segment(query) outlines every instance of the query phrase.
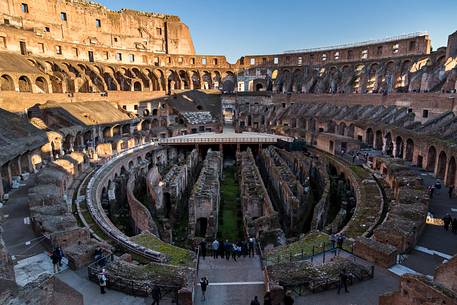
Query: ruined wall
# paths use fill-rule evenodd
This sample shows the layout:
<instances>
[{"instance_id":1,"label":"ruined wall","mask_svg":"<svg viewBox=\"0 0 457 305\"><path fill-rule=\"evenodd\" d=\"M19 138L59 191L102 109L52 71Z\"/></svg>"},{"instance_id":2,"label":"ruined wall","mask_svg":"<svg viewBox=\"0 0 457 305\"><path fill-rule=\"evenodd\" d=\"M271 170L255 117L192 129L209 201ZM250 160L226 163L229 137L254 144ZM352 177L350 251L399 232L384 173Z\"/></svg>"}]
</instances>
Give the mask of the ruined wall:
<instances>
[{"instance_id":1,"label":"ruined wall","mask_svg":"<svg viewBox=\"0 0 457 305\"><path fill-rule=\"evenodd\" d=\"M457 293L457 257L455 254L449 261L445 262L438 266L435 270L434 280L438 283Z\"/></svg>"},{"instance_id":2,"label":"ruined wall","mask_svg":"<svg viewBox=\"0 0 457 305\"><path fill-rule=\"evenodd\" d=\"M240 181L240 198L243 211L243 217L246 235L249 236L254 236L259 240L264 240L263 235L276 230L280 230L279 215L275 210L269 196L261 177L250 148L246 151L242 152L237 155L237 159ZM261 245L266 246L265 241Z\"/></svg>"},{"instance_id":3,"label":"ruined wall","mask_svg":"<svg viewBox=\"0 0 457 305\"><path fill-rule=\"evenodd\" d=\"M215 238L218 227L218 218L220 198L220 182L222 171L222 164L223 160L222 155L220 152L208 150L207 155L205 159L199 176L193 188L192 193L189 199L189 222L190 236L199 236L209 238Z\"/></svg>"},{"instance_id":4,"label":"ruined wall","mask_svg":"<svg viewBox=\"0 0 457 305\"><path fill-rule=\"evenodd\" d=\"M146 206L136 198L135 193L135 189L137 188L138 184L145 181L144 177L140 177L144 175L144 169L140 167L134 169L130 173L129 178L127 184L127 200L130 210L130 215L133 221L135 235L144 231L148 231L158 236L158 230L157 226L152 217L150 212Z\"/></svg>"},{"instance_id":5,"label":"ruined wall","mask_svg":"<svg viewBox=\"0 0 457 305\"><path fill-rule=\"evenodd\" d=\"M7 0L0 7L1 20L7 19L8 23L4 22L4 32L8 31L8 24L24 31L23 38L30 44L38 42L44 43L56 40L77 46L98 47L124 49L173 54L194 54L194 47L188 27L181 22L179 17L155 13L142 12L130 10L112 11L99 4L82 0L78 1L48 0L31 0L25 1ZM19 41L11 42L7 46L20 53ZM37 46L29 50L46 53L47 45L44 49ZM49 47L49 52L53 55L55 50ZM22 5L23 3L27 5L26 10ZM78 57L75 51L73 56Z\"/></svg>"}]
</instances>

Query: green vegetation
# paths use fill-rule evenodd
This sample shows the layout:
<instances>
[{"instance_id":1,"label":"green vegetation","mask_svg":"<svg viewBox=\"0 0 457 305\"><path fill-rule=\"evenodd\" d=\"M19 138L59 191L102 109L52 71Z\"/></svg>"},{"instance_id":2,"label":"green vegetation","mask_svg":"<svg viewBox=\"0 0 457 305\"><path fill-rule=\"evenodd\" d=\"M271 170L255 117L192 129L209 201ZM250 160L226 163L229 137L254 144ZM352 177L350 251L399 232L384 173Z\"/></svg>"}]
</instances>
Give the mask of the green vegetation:
<instances>
[{"instance_id":1,"label":"green vegetation","mask_svg":"<svg viewBox=\"0 0 457 305\"><path fill-rule=\"evenodd\" d=\"M236 166L231 166L224 168L224 179L221 184L221 199L219 215L218 237L232 241L236 241L242 239L243 235L242 227L243 228L242 220L241 203L239 197L240 191L238 182L236 179Z\"/></svg>"},{"instance_id":2,"label":"green vegetation","mask_svg":"<svg viewBox=\"0 0 457 305\"><path fill-rule=\"evenodd\" d=\"M143 246L155 251L161 252L169 258L168 264L180 266L194 267L194 256L192 252L185 249L174 246L168 243L162 241L153 234L144 232L131 238L131 240Z\"/></svg>"}]
</instances>

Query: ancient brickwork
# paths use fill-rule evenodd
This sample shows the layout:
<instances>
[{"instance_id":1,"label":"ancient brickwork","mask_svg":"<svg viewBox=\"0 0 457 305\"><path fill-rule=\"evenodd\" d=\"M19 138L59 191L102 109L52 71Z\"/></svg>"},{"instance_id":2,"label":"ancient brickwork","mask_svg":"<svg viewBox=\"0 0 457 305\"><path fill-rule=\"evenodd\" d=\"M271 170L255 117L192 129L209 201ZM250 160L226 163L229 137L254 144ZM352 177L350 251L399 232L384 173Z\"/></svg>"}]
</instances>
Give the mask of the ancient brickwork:
<instances>
[{"instance_id":1,"label":"ancient brickwork","mask_svg":"<svg viewBox=\"0 0 457 305\"><path fill-rule=\"evenodd\" d=\"M220 152L208 150L207 155L205 159L199 176L193 188L192 193L189 199L189 222L190 236L198 236L210 238L215 238L218 226L218 218L220 198L220 183L222 168L222 155Z\"/></svg>"},{"instance_id":2,"label":"ancient brickwork","mask_svg":"<svg viewBox=\"0 0 457 305\"><path fill-rule=\"evenodd\" d=\"M247 151L242 152L237 155L237 159L240 179L240 197L243 210L243 217L245 229L248 236L253 236L260 240L265 241L263 237L264 233L275 231L283 231L280 229L279 216L273 206L266 189L259 171L255 163L251 150L248 147ZM266 246L264 241L261 245ZM280 236L284 233L279 232Z\"/></svg>"}]
</instances>

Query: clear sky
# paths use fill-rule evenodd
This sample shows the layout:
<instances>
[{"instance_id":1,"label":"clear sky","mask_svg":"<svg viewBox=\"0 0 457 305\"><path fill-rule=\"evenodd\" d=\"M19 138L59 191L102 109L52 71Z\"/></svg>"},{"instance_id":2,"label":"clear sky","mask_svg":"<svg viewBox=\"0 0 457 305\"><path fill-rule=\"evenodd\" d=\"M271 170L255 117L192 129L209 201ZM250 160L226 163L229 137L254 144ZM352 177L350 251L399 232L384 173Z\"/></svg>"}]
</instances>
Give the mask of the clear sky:
<instances>
[{"instance_id":1,"label":"clear sky","mask_svg":"<svg viewBox=\"0 0 457 305\"><path fill-rule=\"evenodd\" d=\"M226 55L229 61L233 63L241 56L251 54L264 54L281 53L287 50L328 46L383 38L421 31L429 31L434 50L447 44L447 36L457 30L457 0L286 0L232 0L226 1L199 0L97 0L112 10L126 8L177 15L189 26L197 54Z\"/></svg>"}]
</instances>

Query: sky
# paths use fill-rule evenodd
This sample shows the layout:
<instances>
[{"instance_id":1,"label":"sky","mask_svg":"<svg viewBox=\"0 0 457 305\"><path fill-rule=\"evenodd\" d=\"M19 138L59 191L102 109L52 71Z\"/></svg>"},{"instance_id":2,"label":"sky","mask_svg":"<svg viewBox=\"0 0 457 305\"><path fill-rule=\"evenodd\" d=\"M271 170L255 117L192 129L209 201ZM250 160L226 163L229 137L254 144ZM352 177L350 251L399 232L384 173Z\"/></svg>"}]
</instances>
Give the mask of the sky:
<instances>
[{"instance_id":1,"label":"sky","mask_svg":"<svg viewBox=\"0 0 457 305\"><path fill-rule=\"evenodd\" d=\"M429 32L434 50L447 44L447 36L457 30L457 0L295 0L233 0L227 1L199 0L97 0L112 10L125 8L176 15L189 27L197 54L218 55L225 55L231 64L244 55L281 53L287 50L321 47L378 39L423 31Z\"/></svg>"}]
</instances>

